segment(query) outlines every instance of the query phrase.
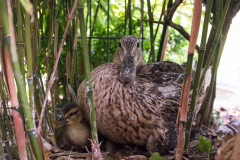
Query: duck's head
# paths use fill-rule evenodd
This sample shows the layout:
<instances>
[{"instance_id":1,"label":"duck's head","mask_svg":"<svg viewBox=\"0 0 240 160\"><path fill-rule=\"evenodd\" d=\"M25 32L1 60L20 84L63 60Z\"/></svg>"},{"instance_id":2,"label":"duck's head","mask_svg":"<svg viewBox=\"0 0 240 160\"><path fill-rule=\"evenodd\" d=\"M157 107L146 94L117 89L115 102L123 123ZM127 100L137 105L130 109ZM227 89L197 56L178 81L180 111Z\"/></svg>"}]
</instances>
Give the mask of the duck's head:
<instances>
[{"instance_id":1,"label":"duck's head","mask_svg":"<svg viewBox=\"0 0 240 160\"><path fill-rule=\"evenodd\" d=\"M120 73L119 78L122 83L129 83L135 80L136 74L137 69L142 65L143 60L143 56L142 51L140 47L140 42L138 38L134 36L130 35L125 35L127 36L122 37L118 45L118 48L114 55L113 60L113 62L121 65Z\"/></svg>"},{"instance_id":2,"label":"duck's head","mask_svg":"<svg viewBox=\"0 0 240 160\"><path fill-rule=\"evenodd\" d=\"M68 104L62 109L62 113L64 117L68 122L70 124L80 123L82 120L82 113L78 105L74 103L70 103Z\"/></svg>"}]
</instances>

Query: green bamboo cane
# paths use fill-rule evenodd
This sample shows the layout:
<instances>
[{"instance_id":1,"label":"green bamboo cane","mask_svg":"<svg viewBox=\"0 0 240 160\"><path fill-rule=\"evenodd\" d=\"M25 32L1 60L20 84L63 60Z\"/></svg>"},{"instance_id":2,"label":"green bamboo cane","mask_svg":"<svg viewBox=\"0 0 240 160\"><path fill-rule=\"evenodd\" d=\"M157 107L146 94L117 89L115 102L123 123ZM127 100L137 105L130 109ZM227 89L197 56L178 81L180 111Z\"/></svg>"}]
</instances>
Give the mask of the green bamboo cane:
<instances>
[{"instance_id":1,"label":"green bamboo cane","mask_svg":"<svg viewBox=\"0 0 240 160\"><path fill-rule=\"evenodd\" d=\"M186 72L183 83L181 97L181 102L180 119L178 137L177 139L176 160L180 160L182 159L183 149L184 149L185 133L184 127L185 127L187 120L188 101L189 97L190 86L191 82L192 68L192 64L194 53L195 48L197 40L200 24L202 8L202 1L200 0L195 0L193 14L192 22L191 33L188 51L188 58Z\"/></svg>"},{"instance_id":2,"label":"green bamboo cane","mask_svg":"<svg viewBox=\"0 0 240 160\"><path fill-rule=\"evenodd\" d=\"M2 103L3 110L3 114L4 118L8 131L10 139L12 143L13 153L15 156L18 155L18 152L16 144L13 138L12 128L11 128L7 112L6 104L5 103L6 99L3 91L3 88L4 84L3 86L4 81L3 80L3 76L1 72L0 73L0 95ZM4 57L2 53L2 25L1 16L0 19L0 57L3 58ZM1 65L1 67L2 65L1 70L5 70L4 65L4 63L1 64ZM4 61L2 58L2 61L3 63Z\"/></svg>"},{"instance_id":3,"label":"green bamboo cane","mask_svg":"<svg viewBox=\"0 0 240 160\"><path fill-rule=\"evenodd\" d=\"M77 14L75 26L74 41L73 50L73 54L71 62L72 60L72 67L70 75L70 85L73 89L74 87L73 88L75 73L76 67L77 51L77 39L78 23L78 14Z\"/></svg>"},{"instance_id":4,"label":"green bamboo cane","mask_svg":"<svg viewBox=\"0 0 240 160\"><path fill-rule=\"evenodd\" d=\"M5 157L4 157L4 149L3 149L3 144L2 143L3 142L3 139L2 139L2 134L0 130L0 155L2 156L0 157L2 160L5 160ZM0 122L0 125L1 125L1 122ZM1 118L1 117L0 117ZM1 121L1 120L0 121Z\"/></svg>"},{"instance_id":5,"label":"green bamboo cane","mask_svg":"<svg viewBox=\"0 0 240 160\"><path fill-rule=\"evenodd\" d=\"M212 4L213 0L208 0L207 2L205 16L203 28L201 43L200 51L198 55L198 63L195 78L193 92L190 107L188 113L188 119L186 128L186 132L185 137L186 137L185 141L185 145L184 149L186 150L188 146L189 141L191 132L192 123L194 115L195 109L196 100L198 95L199 85L200 78L203 61L206 48L206 42L208 30L208 26L211 12Z\"/></svg>"},{"instance_id":6,"label":"green bamboo cane","mask_svg":"<svg viewBox=\"0 0 240 160\"><path fill-rule=\"evenodd\" d=\"M55 81L53 89L54 87L54 100L53 104L54 120L57 120L57 115L56 106L58 94L58 71L56 68L55 77ZM58 33L59 25L59 21L60 20L56 19L54 25L55 23L54 27L55 25L54 41L54 61L56 61L58 48Z\"/></svg>"},{"instance_id":7,"label":"green bamboo cane","mask_svg":"<svg viewBox=\"0 0 240 160\"><path fill-rule=\"evenodd\" d=\"M20 1L18 0L16 2L17 23L17 29L18 41L17 52L18 50L19 59L21 70L23 76L24 84L25 82L25 76L24 61L24 47L23 34L22 36L23 32L23 24L21 14L22 14L21 11Z\"/></svg>"},{"instance_id":8,"label":"green bamboo cane","mask_svg":"<svg viewBox=\"0 0 240 160\"><path fill-rule=\"evenodd\" d=\"M53 9L53 5L54 1L50 1L53 3L50 3L50 7L49 11L50 9L49 13L50 11L49 17L50 15L49 19L50 17L49 22L50 29L49 34L49 52L51 52L52 39L53 35L53 22L54 24L53 20L53 16L54 12Z\"/></svg>"},{"instance_id":9,"label":"green bamboo cane","mask_svg":"<svg viewBox=\"0 0 240 160\"><path fill-rule=\"evenodd\" d=\"M13 152L14 156L17 156L18 154L18 150L16 144L16 143L13 138L12 128L11 127L7 111L6 102L5 104L6 98L5 99L6 95L5 95L3 90L5 89L1 88L0 90L1 100L5 103L2 103L3 109L3 114L4 118L8 131L9 136L12 144ZM2 73L1 72L0 75L0 83L3 88L3 82L4 84L3 77Z\"/></svg>"},{"instance_id":10,"label":"green bamboo cane","mask_svg":"<svg viewBox=\"0 0 240 160\"><path fill-rule=\"evenodd\" d=\"M62 0L59 0L57 6L55 13L54 20L54 22L56 22L56 21L58 14L59 8L61 4ZM54 29L55 27L55 23L54 24Z\"/></svg>"},{"instance_id":11,"label":"green bamboo cane","mask_svg":"<svg viewBox=\"0 0 240 160\"><path fill-rule=\"evenodd\" d=\"M37 44L38 46L37 39L38 41L37 36L37 27L38 23L37 14L37 2L39 1L33 1L34 5L34 9L35 11L34 16L33 31L33 39L32 37L33 43L33 47L32 51L33 49L32 63L33 69L33 73L36 74L36 70L37 66L36 67L37 61L37 56L34 55L37 55ZM35 78L33 80L35 84ZM35 77L37 76L33 76Z\"/></svg>"},{"instance_id":12,"label":"green bamboo cane","mask_svg":"<svg viewBox=\"0 0 240 160\"><path fill-rule=\"evenodd\" d=\"M26 11L25 14L25 38L26 44L27 64L27 68L28 72L27 76L29 91L29 104L32 111L34 108L34 103L33 86L33 63L32 63L33 61L32 56L33 58L32 54L31 41L31 37L30 20L30 16Z\"/></svg>"},{"instance_id":13,"label":"green bamboo cane","mask_svg":"<svg viewBox=\"0 0 240 160\"><path fill-rule=\"evenodd\" d=\"M11 21L10 24L12 24L11 14L8 22L8 15L6 7L6 1L4 0L0 0L1 15L2 19L4 32L5 38L7 42L9 50L11 54L11 58L14 72L15 78L20 96L21 101L23 106L23 110L25 115L25 119L27 128L35 154L35 155L38 160L42 160L43 158L39 146L36 133L34 126L31 109L30 108L28 103L27 98L26 92L23 79L22 78L21 70L20 69L20 65L18 57L16 50L16 46L13 26L9 25L9 21Z\"/></svg>"},{"instance_id":14,"label":"green bamboo cane","mask_svg":"<svg viewBox=\"0 0 240 160\"><path fill-rule=\"evenodd\" d=\"M208 96L205 104L210 107L209 110L206 123L206 126L209 127L211 119L213 107L214 99L215 101L216 84L217 70L220 58L220 51L221 41L221 37L220 35L219 41L217 45L216 51L215 53L215 57L213 65L212 75L212 79L211 79L209 92L207 96ZM221 15L223 7L223 2L222 0L218 0L216 3L216 13L215 26L218 26L221 19ZM221 34L222 36L222 31Z\"/></svg>"},{"instance_id":15,"label":"green bamboo cane","mask_svg":"<svg viewBox=\"0 0 240 160\"><path fill-rule=\"evenodd\" d=\"M5 128L5 125L2 119L1 113L0 115L0 131L1 129L0 134L2 135L2 139L5 143L5 144L9 158L11 160L15 159L13 158L13 154L10 147L9 142ZM2 141L0 141L0 144L2 144ZM2 96L2 95L0 92L1 96ZM3 156L5 155L3 154L2 154Z\"/></svg>"},{"instance_id":16,"label":"green bamboo cane","mask_svg":"<svg viewBox=\"0 0 240 160\"><path fill-rule=\"evenodd\" d=\"M155 53L154 46L154 42L153 27L153 13L151 9L151 5L150 0L147 0L148 8L149 22L150 32L150 36L151 48L150 55L152 59L152 62L155 62L155 55L154 51Z\"/></svg>"},{"instance_id":17,"label":"green bamboo cane","mask_svg":"<svg viewBox=\"0 0 240 160\"><path fill-rule=\"evenodd\" d=\"M132 18L131 5L131 0L128 0L128 9L129 17L128 15L129 19L129 35L132 35Z\"/></svg>"},{"instance_id":18,"label":"green bamboo cane","mask_svg":"<svg viewBox=\"0 0 240 160\"><path fill-rule=\"evenodd\" d=\"M199 86L201 86L203 82L204 78L209 66L212 59L214 53L216 49L219 39L220 38L222 29L225 19L231 0L226 0L226 1L223 11L221 18L221 19L218 26L216 26L217 28L216 33L214 39L214 41L207 59L205 67L200 80Z\"/></svg>"},{"instance_id":19,"label":"green bamboo cane","mask_svg":"<svg viewBox=\"0 0 240 160\"><path fill-rule=\"evenodd\" d=\"M160 43L158 53L157 60L159 63L162 59L164 48L164 46L166 38L168 26L166 20L167 15L166 17L165 15L165 17L162 33ZM169 0L168 4L167 9L170 9L172 6L172 2L173 4L172 0Z\"/></svg>"},{"instance_id":20,"label":"green bamboo cane","mask_svg":"<svg viewBox=\"0 0 240 160\"><path fill-rule=\"evenodd\" d=\"M78 3L78 8L77 6L79 16L80 28L82 41L83 55L83 59L84 67L85 71L84 71L87 83L88 91L87 95L88 95L89 102L92 102L89 104L91 123L92 137L98 144L97 128L96 123L96 119L94 103L94 99L93 94L91 77L89 59L87 44L86 29L87 28L85 28L83 6L82 0L79 0Z\"/></svg>"},{"instance_id":21,"label":"green bamboo cane","mask_svg":"<svg viewBox=\"0 0 240 160\"><path fill-rule=\"evenodd\" d=\"M160 17L158 22L159 22L157 25L157 26L154 37L154 42L156 39L156 38L160 24L162 17L163 16L165 11L163 10L165 10L166 2L168 0L164 0L161 13Z\"/></svg>"},{"instance_id":22,"label":"green bamboo cane","mask_svg":"<svg viewBox=\"0 0 240 160\"><path fill-rule=\"evenodd\" d=\"M3 112L5 122L7 123L8 133L9 133L12 144L16 145L15 144L14 140L13 142L13 137L11 128L9 122L6 106L6 100L4 96L2 80L1 78L0 84L1 88L0 86L0 97L2 102L1 104L3 107L4 114ZM9 158L12 159L13 159L13 154L9 144L9 139L8 141L4 120L3 122L1 115L2 115L0 112L0 134L2 134L2 140L5 141L5 145L8 153L10 155ZM13 150L15 156L19 155L17 153L16 146L12 146L14 147ZM1 75L0 75L2 79L2 74L3 73L0 73ZM1 140L0 143L2 142ZM1 37L1 33L0 35ZM1 44L1 40L0 42ZM1 47L0 49L1 51Z\"/></svg>"},{"instance_id":23,"label":"green bamboo cane","mask_svg":"<svg viewBox=\"0 0 240 160\"><path fill-rule=\"evenodd\" d=\"M220 41L222 31L222 27L228 10L231 0L227 0L224 7L223 12L218 12L221 13L222 13L217 19L221 18L217 27L216 35L215 36L213 45L210 51L210 53L206 63L205 68L200 81L200 86L203 82L203 80L206 73L206 67L208 67L209 66L214 52L218 45L220 49L220 45L219 44L221 40ZM207 99L205 104L208 104L210 100L210 97L212 93L214 87L214 83L216 76L219 58L219 48L216 53L214 62L212 70L212 75L210 84L210 88L209 90ZM200 124L203 124L204 117L206 113L208 105L205 105L203 111L202 115L201 116ZM218 4L220 6L218 7L221 11L221 6L222 5ZM220 2L222 1L218 2L219 3L222 3ZM210 111L209 114L211 114Z\"/></svg>"}]
</instances>

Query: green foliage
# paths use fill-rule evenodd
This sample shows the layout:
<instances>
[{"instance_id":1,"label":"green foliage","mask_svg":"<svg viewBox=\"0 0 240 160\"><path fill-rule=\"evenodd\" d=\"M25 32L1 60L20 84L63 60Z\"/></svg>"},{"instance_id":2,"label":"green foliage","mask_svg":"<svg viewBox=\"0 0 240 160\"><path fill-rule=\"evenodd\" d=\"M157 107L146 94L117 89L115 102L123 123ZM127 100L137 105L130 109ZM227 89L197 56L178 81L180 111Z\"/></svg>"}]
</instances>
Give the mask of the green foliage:
<instances>
[{"instance_id":1,"label":"green foliage","mask_svg":"<svg viewBox=\"0 0 240 160\"><path fill-rule=\"evenodd\" d=\"M164 157L160 156L161 155L157 152L155 152L151 154L150 160L166 160Z\"/></svg>"},{"instance_id":2,"label":"green foliage","mask_svg":"<svg viewBox=\"0 0 240 160\"><path fill-rule=\"evenodd\" d=\"M183 63L187 61L187 51L189 42L183 37L180 33L173 29L170 29L169 32L169 39L167 49L167 53L165 59L167 61L173 61L179 63Z\"/></svg>"},{"instance_id":3,"label":"green foliage","mask_svg":"<svg viewBox=\"0 0 240 160\"><path fill-rule=\"evenodd\" d=\"M198 138L199 136L199 141L198 146L200 150L201 151L206 153L209 154L211 153L211 141L207 138L203 136L199 135Z\"/></svg>"},{"instance_id":4,"label":"green foliage","mask_svg":"<svg viewBox=\"0 0 240 160\"><path fill-rule=\"evenodd\" d=\"M99 38L100 37L107 37L107 13L108 5L106 0L100 2L96 23L93 24L98 1L92 1L91 15L92 29L94 26L94 32L92 33L92 37L97 37L91 39L91 52L90 54L91 70L102 64L107 63L107 49L109 54L109 62L112 62L113 56L117 48L120 38L126 34L129 34L128 27L128 18L125 24L125 5L123 0L118 0L110 1L109 20L109 37L115 37L109 40L109 46L107 46L107 39ZM49 47L50 22L50 12L49 7L43 7L40 9L41 17L39 14L39 33L43 33L41 41L41 49L38 57L41 73L45 78L47 74L44 55L44 50L47 54L49 62L49 73L51 73L54 63L53 45L54 43L54 34L53 36L52 45ZM168 42L165 60L181 63L186 62L187 58L188 41L179 33L173 29L169 27L169 40ZM58 93L63 96L66 91L67 86L66 71L66 58L68 51L72 55L71 51L72 47L69 42L70 38L67 38L63 47L58 67ZM64 32L67 22L67 2L62 0L60 5L54 5L55 9L59 6L58 15L54 15L59 21L59 32L58 47L60 44L61 38ZM81 39L78 37L77 46L77 68L73 90L76 92L79 85L84 78L82 60L82 46ZM139 34L141 18L140 9L140 2L136 1L133 1L132 14L132 19L133 27L132 29L133 35L138 36ZM144 21L143 30L143 47L144 63L147 63L150 52L150 38L149 23ZM90 17L87 18L87 14L89 10L86 5L91 1L86 0L84 3L85 9L84 8L85 19L88 19L87 26L87 36L90 37ZM160 6L162 2L156 1L152 5L152 9L155 5L154 14L154 19L157 20L161 12L161 7L155 7ZM155 46L155 56L157 57L161 35L162 25L160 25L154 46ZM144 19L148 19L147 8L146 1L144 7ZM177 16L173 20L180 24L182 20L181 16ZM154 32L155 32L158 24L153 24ZM74 28L72 25L71 31L73 34ZM78 35L80 38L80 32L78 29ZM40 2L40 7L44 3ZM129 17L127 12L126 14L127 18ZM44 85L47 85L45 80ZM55 3L58 4L59 0ZM88 43L90 42L88 37ZM70 4L69 8L71 8Z\"/></svg>"}]
</instances>

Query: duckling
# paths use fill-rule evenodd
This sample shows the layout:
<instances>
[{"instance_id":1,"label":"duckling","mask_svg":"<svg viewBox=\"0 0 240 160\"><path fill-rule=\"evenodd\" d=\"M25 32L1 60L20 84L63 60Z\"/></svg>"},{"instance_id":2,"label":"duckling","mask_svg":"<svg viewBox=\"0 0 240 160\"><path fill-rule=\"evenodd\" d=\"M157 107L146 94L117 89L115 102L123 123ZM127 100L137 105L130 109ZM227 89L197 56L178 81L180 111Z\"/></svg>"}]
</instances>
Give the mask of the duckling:
<instances>
[{"instance_id":1,"label":"duckling","mask_svg":"<svg viewBox=\"0 0 240 160\"><path fill-rule=\"evenodd\" d=\"M78 105L74 103L70 103L65 106L62 110L63 115L68 122L67 124L63 124L63 126L56 128L54 134L54 138L58 147L64 150L82 151L83 148L88 145L88 137L89 139L91 135L90 132L91 132L90 127L87 123L82 120L82 113Z\"/></svg>"},{"instance_id":2,"label":"duckling","mask_svg":"<svg viewBox=\"0 0 240 160\"><path fill-rule=\"evenodd\" d=\"M122 37L120 41L116 52L113 57L113 63L104 64L94 69L91 74L95 103L96 117L98 132L105 136L114 142L120 144L134 144L142 146L146 146L147 150L151 152L157 152L166 153L167 151L175 148L177 141L176 119L178 110L180 106L181 91L186 67L180 65L173 62L160 62L142 65L143 61L143 55L139 43L139 39L131 35ZM84 116L89 123L90 121L87 93L86 81L84 81L80 84L77 95L78 97L78 102L81 107ZM191 85L191 90L193 86Z\"/></svg>"}]
</instances>

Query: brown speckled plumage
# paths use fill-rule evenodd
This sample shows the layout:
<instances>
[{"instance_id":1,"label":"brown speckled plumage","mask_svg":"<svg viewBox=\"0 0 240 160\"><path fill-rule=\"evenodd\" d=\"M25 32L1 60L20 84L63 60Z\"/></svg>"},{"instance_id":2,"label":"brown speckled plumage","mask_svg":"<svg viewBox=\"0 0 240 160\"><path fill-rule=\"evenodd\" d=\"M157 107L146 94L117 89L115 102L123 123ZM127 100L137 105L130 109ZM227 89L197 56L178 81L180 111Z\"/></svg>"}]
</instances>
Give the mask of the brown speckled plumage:
<instances>
[{"instance_id":1,"label":"brown speckled plumage","mask_svg":"<svg viewBox=\"0 0 240 160\"><path fill-rule=\"evenodd\" d=\"M73 103L70 103L63 108L62 113L63 111L63 116L67 119L68 123L69 124L64 124L64 125L55 129L54 136L57 146L62 149L71 151L69 150L79 151L84 150L83 148L89 143L88 138L92 137L91 136L90 132L90 127L87 123L82 120L82 113L78 105Z\"/></svg>"},{"instance_id":2,"label":"brown speckled plumage","mask_svg":"<svg viewBox=\"0 0 240 160\"><path fill-rule=\"evenodd\" d=\"M175 147L177 138L177 133L175 124L178 110L180 106L181 89L185 71L185 67L172 62L161 62L143 65L142 64L142 53L138 43L139 43L137 38L133 36L124 36L121 40L118 48L114 56L114 63L103 64L95 69L91 72L94 97L95 97L95 103L97 122L98 132L112 140L114 142L122 144L131 143L139 145L146 145L148 150L153 152L156 151L164 152ZM83 81L78 90L78 101L81 107L84 116L88 122L90 121L88 103L86 84L86 81ZM124 56L134 56L136 67L135 75L130 75L130 79L123 79L128 76L124 75L122 81L120 76L124 66L123 63Z\"/></svg>"}]
</instances>

